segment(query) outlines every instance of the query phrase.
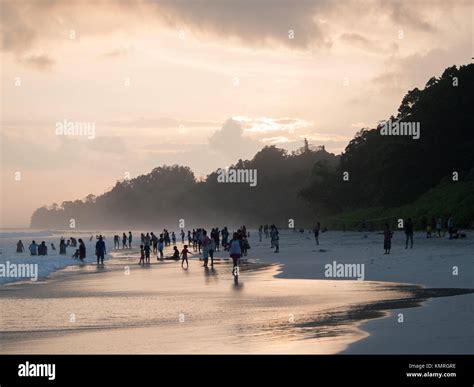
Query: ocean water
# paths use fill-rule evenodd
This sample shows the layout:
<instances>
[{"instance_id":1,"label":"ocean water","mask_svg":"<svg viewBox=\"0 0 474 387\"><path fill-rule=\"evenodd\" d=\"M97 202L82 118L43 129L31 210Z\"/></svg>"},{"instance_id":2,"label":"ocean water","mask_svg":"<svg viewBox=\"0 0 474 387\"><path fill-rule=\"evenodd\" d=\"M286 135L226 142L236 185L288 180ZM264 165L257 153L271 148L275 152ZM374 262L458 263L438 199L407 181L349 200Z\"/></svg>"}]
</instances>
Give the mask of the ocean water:
<instances>
[{"instance_id":1,"label":"ocean water","mask_svg":"<svg viewBox=\"0 0 474 387\"><path fill-rule=\"evenodd\" d=\"M66 248L66 255L59 255L59 243L62 236L67 240L72 237L77 239L82 238L86 246L86 263L95 262L95 247L97 231L45 230L35 230L24 229L20 230L4 230L0 231L0 264L5 264L8 262L18 264L38 264L38 279L43 279L52 273L71 265L84 265L77 259L73 259L72 256L75 252L76 248L70 247ZM44 240L48 248L48 256L31 256L28 248L33 240L39 245ZM2 284L25 280L25 278L19 278L7 276L0 276L0 285ZM105 233L107 250L113 248L113 231ZM25 253L16 253L16 245L20 239L23 243L25 249ZM52 250L51 243L54 243L56 250ZM93 237L92 241L89 240L92 235Z\"/></svg>"}]
</instances>

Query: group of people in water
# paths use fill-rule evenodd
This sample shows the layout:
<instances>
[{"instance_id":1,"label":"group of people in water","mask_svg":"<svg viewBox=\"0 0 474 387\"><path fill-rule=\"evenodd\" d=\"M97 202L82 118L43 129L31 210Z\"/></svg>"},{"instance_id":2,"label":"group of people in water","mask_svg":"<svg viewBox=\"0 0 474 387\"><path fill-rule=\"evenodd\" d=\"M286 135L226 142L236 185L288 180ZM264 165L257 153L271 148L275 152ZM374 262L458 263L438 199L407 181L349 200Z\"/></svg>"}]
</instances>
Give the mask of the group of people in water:
<instances>
[{"instance_id":1,"label":"group of people in water","mask_svg":"<svg viewBox=\"0 0 474 387\"><path fill-rule=\"evenodd\" d=\"M71 258L77 258L83 260L86 258L86 248L84 243L82 239L77 239L73 237L69 238L66 243L65 238L61 237L59 245L59 255L67 255L66 249L69 247L77 248ZM44 256L48 255L48 247L45 241L43 241L39 244L37 244L34 239L28 247L31 256ZM20 239L17 243L16 252L19 253L25 253L25 247L22 241ZM56 249L54 243L50 243L51 250L55 251Z\"/></svg>"}]
</instances>

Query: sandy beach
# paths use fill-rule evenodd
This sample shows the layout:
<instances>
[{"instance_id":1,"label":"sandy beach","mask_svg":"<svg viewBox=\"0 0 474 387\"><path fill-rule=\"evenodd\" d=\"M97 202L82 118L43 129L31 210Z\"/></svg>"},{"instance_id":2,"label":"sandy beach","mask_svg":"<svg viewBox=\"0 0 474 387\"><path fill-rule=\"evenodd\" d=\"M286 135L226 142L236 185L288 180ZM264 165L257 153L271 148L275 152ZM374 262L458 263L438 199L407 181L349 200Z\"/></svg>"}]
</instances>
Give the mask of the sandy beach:
<instances>
[{"instance_id":1,"label":"sandy beach","mask_svg":"<svg viewBox=\"0 0 474 387\"><path fill-rule=\"evenodd\" d=\"M1 353L244 353L440 353L443 347L448 353L471 353L473 347L472 314L472 263L467 253L472 247L472 241L429 240L436 246L426 246L427 241L419 238L414 250L394 249L394 254L387 257L380 253L377 234L343 233L336 232L323 234L320 246L316 246L310 235L284 231L281 240L281 254L274 254L265 238L260 244L254 232L250 240L249 263L242 266L239 284L234 284L229 261L218 261L213 269L203 269L197 255L191 256L189 269L184 271L176 261L158 262L154 257L150 266L138 265L138 250L113 250L103 269L92 263L69 266L35 283L27 282L3 285L0 289L0 309ZM334 261L365 263L365 281L324 278L324 264ZM447 258L442 254L451 254L447 243L456 243L454 259L462 269L456 279L442 274ZM404 314L404 323L396 322L400 312ZM216 257L227 258L227 253L220 252ZM431 254L430 248L435 248L439 255Z\"/></svg>"}]
</instances>

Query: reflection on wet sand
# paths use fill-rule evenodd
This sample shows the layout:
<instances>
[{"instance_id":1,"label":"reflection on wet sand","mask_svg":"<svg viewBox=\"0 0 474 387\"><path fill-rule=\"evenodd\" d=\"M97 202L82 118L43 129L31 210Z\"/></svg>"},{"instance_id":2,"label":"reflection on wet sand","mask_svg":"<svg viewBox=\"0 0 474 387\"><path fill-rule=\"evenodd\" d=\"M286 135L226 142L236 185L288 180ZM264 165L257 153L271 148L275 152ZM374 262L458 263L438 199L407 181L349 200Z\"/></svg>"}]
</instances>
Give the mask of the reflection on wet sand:
<instances>
[{"instance_id":1,"label":"reflection on wet sand","mask_svg":"<svg viewBox=\"0 0 474 387\"><path fill-rule=\"evenodd\" d=\"M449 290L442 294L414 286L362 281L299 280L274 278L280 269L279 265L263 265L249 264L241 268L238 284L233 281L231 265L223 263L204 269L198 261L190 261L189 270L182 270L177 262L154 262L148 266L139 266L127 256L99 269L93 265L66 270L41 283L17 284L0 288L0 307L3 312L0 318L1 344L0 352L5 353L336 353L346 348L349 344L366 336L358 327L362 321L383 316L390 309L416 306L428 297L452 295Z\"/></svg>"}]
</instances>

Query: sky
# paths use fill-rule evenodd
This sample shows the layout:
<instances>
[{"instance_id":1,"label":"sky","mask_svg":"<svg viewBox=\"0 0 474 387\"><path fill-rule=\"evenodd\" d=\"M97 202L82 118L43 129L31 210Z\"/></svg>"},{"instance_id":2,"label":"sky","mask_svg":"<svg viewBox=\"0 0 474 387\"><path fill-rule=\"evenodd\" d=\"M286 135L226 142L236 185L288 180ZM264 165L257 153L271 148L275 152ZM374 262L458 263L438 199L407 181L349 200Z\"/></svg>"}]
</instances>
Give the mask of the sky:
<instances>
[{"instance_id":1,"label":"sky","mask_svg":"<svg viewBox=\"0 0 474 387\"><path fill-rule=\"evenodd\" d=\"M1 0L0 42L1 90L0 116L1 182L1 228L28 227L32 212L38 207L104 193L122 179L148 173L156 166L178 164L190 166L197 177L204 177L213 170L231 165L240 158L249 159L265 145L275 145L292 151L301 146L305 137L313 145L324 145L328 151L340 154L359 129L370 128L396 112L407 90L423 87L431 76L440 76L447 66L469 64L472 56L472 3L468 1L415 1L205 0L148 1L132 0L102 1L70 0Z\"/></svg>"}]
</instances>

